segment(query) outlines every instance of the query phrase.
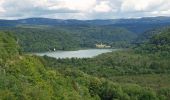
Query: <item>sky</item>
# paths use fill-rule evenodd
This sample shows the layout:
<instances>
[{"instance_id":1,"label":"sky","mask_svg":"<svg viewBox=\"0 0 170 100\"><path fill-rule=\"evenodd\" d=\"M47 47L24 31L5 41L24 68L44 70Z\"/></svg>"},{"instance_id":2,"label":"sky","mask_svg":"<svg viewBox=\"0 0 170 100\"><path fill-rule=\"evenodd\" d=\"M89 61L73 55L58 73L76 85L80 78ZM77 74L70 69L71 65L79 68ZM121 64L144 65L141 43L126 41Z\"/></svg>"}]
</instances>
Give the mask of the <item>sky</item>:
<instances>
[{"instance_id":1,"label":"sky","mask_svg":"<svg viewBox=\"0 0 170 100\"><path fill-rule=\"evenodd\" d=\"M41 17L57 19L79 19L83 20L90 19L107 19L128 18L137 18L144 17L165 16L170 16L170 0L0 0L0 19L18 19L36 17Z\"/></svg>"}]
</instances>

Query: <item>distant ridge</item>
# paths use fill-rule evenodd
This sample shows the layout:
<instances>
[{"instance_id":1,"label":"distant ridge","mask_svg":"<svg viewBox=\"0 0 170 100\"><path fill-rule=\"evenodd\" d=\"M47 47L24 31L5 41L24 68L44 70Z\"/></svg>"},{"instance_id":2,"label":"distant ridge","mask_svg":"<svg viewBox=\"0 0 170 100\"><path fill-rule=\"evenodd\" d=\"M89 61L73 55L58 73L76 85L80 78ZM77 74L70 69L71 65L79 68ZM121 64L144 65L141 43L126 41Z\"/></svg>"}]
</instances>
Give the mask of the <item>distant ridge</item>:
<instances>
[{"instance_id":1,"label":"distant ridge","mask_svg":"<svg viewBox=\"0 0 170 100\"><path fill-rule=\"evenodd\" d=\"M121 19L104 19L86 20L69 19L65 20L63 19L59 19L41 18L29 18L25 19L11 20L5 20L1 19L0 22L0 27L14 27L18 25L40 25L57 26L90 26L90 25L95 26L101 26L105 25L110 26L123 27L129 29L129 30L137 33L141 33L149 29L156 28L156 27L160 27L169 26L170 24L170 17L158 16L160 17L145 17L141 18Z\"/></svg>"}]
</instances>

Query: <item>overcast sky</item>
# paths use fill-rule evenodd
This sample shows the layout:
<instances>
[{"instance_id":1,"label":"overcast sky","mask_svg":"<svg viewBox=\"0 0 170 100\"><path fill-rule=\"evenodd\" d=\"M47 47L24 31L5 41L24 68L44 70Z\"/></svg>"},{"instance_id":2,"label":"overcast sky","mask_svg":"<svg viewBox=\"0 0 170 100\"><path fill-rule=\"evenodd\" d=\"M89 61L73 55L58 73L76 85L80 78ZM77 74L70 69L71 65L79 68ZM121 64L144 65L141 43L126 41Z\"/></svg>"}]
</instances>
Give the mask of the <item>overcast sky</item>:
<instances>
[{"instance_id":1,"label":"overcast sky","mask_svg":"<svg viewBox=\"0 0 170 100\"><path fill-rule=\"evenodd\" d=\"M170 16L170 0L0 0L0 19L16 19L20 18L39 17L55 18L60 19L106 19L125 18L135 18L142 17L163 16Z\"/></svg>"}]
</instances>

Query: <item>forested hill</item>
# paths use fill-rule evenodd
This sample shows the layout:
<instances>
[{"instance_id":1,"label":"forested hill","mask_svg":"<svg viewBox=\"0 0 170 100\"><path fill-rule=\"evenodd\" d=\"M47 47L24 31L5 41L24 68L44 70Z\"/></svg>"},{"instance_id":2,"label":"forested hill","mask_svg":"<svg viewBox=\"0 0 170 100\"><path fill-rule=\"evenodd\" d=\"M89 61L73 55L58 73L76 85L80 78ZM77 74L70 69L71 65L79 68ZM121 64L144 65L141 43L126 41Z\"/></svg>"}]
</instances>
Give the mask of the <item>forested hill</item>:
<instances>
[{"instance_id":1,"label":"forested hill","mask_svg":"<svg viewBox=\"0 0 170 100\"><path fill-rule=\"evenodd\" d=\"M163 28L158 31L158 33L153 33L153 31L151 31L149 38L144 39L145 43L138 46L136 46L131 49L119 51L103 54L91 59L78 59L74 58L70 59L58 59L50 58L46 56L43 58L47 60L47 64L52 66L52 68L57 69L61 71L64 68L69 68L83 71L84 72L96 77L103 77L119 84L135 84L153 89L156 92L161 96L155 100L169 100L170 96L170 65L170 48L169 50L170 44L169 40L170 34L170 28ZM143 99L145 100L152 100L150 97L148 98ZM131 100L135 100L134 98L129 99ZM136 98L136 100L137 100L140 98Z\"/></svg>"},{"instance_id":2,"label":"forested hill","mask_svg":"<svg viewBox=\"0 0 170 100\"><path fill-rule=\"evenodd\" d=\"M133 42L137 43L141 42L142 38L144 32L147 33L144 35L149 36L147 32L151 33L149 31L157 28L161 28L170 25L169 17L147 17L149 18L129 19L119 19L97 20L63 20L59 19L37 18L33 18L14 20L0 20L0 30L10 31L14 32L17 39L18 39L17 42L21 45L21 49L26 52L41 52L55 50L53 49L60 50L71 50L89 48L95 48L95 44L103 43L112 47L122 48L126 48L130 46ZM140 37L136 39L137 36ZM157 32L152 32L155 33L159 33ZM138 40L137 42L134 40Z\"/></svg>"},{"instance_id":3,"label":"forested hill","mask_svg":"<svg viewBox=\"0 0 170 100\"><path fill-rule=\"evenodd\" d=\"M48 60L40 57L22 54L19 54L17 42L15 38L11 34L0 32L0 42L1 46L0 48L1 52L0 59L0 99L5 100L33 100L37 99L44 100L71 100L69 99L76 100L113 100L111 99L123 100L168 100L168 90L161 90L157 91L147 87L138 85L133 83L134 84L125 83L123 84L111 81L106 78L101 78L94 75L89 75L83 71L84 70L91 67L86 66L86 68L83 67L83 70L81 68L79 69L72 67L71 69L70 65L62 65L61 63L55 62L55 65L53 65L53 60ZM102 63L107 67L106 63ZM119 63L117 66L121 66ZM93 66L91 71L93 70L94 66ZM57 66L59 68L56 68L56 64ZM106 74L106 70L104 70ZM136 59L136 57L133 58Z\"/></svg>"},{"instance_id":4,"label":"forested hill","mask_svg":"<svg viewBox=\"0 0 170 100\"><path fill-rule=\"evenodd\" d=\"M147 18L131 19L114 19L96 20L78 20L70 19L66 20L58 19L38 18L18 19L20 20L0 20L0 27L5 26L9 27L10 26L12 27L20 25L22 26L25 25L31 25L31 26L35 25L39 25L56 26L111 26L122 27L126 28L130 31L134 32L135 33L142 33L150 29L166 26L170 25L170 18L168 17L145 17Z\"/></svg>"},{"instance_id":5,"label":"forested hill","mask_svg":"<svg viewBox=\"0 0 170 100\"><path fill-rule=\"evenodd\" d=\"M147 31L137 36L137 38L133 41L136 43L140 43L141 44L149 41L153 36L162 32L162 30L164 30L168 28L169 27L163 27L159 28L155 28Z\"/></svg>"},{"instance_id":6,"label":"forested hill","mask_svg":"<svg viewBox=\"0 0 170 100\"><path fill-rule=\"evenodd\" d=\"M155 31L151 31L148 35L147 37L146 34L143 35L142 40L143 40L143 44L140 45L140 47L136 47L139 49L140 52L142 50L143 51L151 53L159 53L157 52L161 53L165 53L166 57L170 52L170 27L164 27L166 28L159 29Z\"/></svg>"},{"instance_id":7,"label":"forested hill","mask_svg":"<svg viewBox=\"0 0 170 100\"><path fill-rule=\"evenodd\" d=\"M95 44L103 43L109 45L113 47L128 47L132 40L136 38L136 34L127 30L127 29L119 27L98 26L63 26L54 27L46 26L20 26L16 27L13 27L1 28L1 30L11 31L14 33L18 40L18 42L21 46L22 50L26 52L36 52L49 51L54 50L54 47L57 50L70 50L86 48L95 48Z\"/></svg>"},{"instance_id":8,"label":"forested hill","mask_svg":"<svg viewBox=\"0 0 170 100\"><path fill-rule=\"evenodd\" d=\"M10 58L11 57L19 54L19 45L17 44L16 37L13 36L13 34L9 33L0 32L0 59L1 57L0 61L2 61L7 58Z\"/></svg>"}]
</instances>

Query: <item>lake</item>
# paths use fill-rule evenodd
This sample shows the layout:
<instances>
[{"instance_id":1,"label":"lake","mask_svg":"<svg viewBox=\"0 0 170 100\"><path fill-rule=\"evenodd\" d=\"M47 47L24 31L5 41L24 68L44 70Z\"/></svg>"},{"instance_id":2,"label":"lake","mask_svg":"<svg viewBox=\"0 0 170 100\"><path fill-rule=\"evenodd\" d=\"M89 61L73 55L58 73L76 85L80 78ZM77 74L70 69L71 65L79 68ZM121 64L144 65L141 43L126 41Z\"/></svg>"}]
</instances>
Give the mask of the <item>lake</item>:
<instances>
[{"instance_id":1,"label":"lake","mask_svg":"<svg viewBox=\"0 0 170 100\"><path fill-rule=\"evenodd\" d=\"M52 52L38 53L34 53L39 56L44 56L44 55L55 58L91 58L96 56L100 54L110 52L118 50L116 49L87 49L85 50L70 51L58 51Z\"/></svg>"}]
</instances>

